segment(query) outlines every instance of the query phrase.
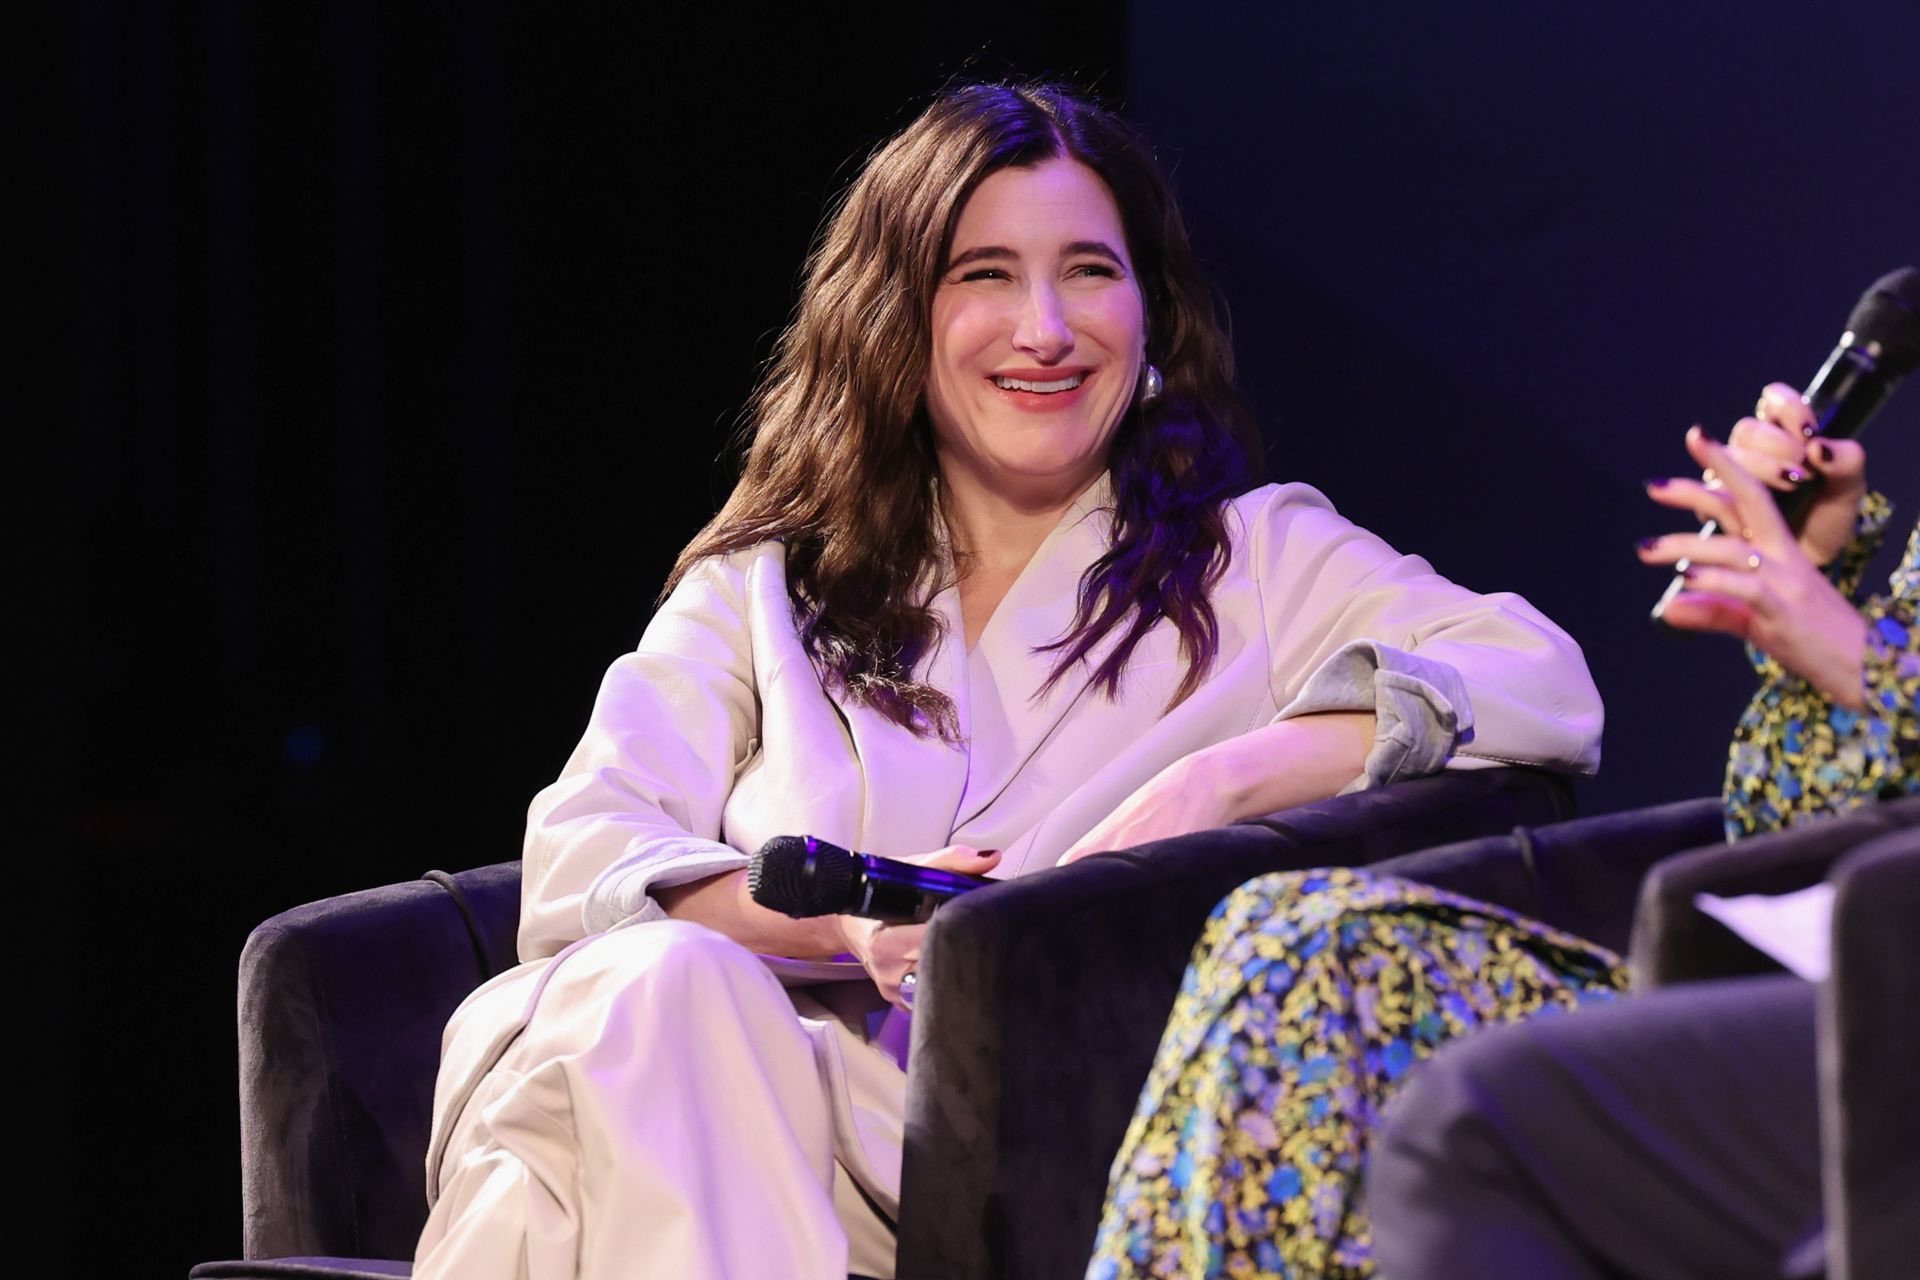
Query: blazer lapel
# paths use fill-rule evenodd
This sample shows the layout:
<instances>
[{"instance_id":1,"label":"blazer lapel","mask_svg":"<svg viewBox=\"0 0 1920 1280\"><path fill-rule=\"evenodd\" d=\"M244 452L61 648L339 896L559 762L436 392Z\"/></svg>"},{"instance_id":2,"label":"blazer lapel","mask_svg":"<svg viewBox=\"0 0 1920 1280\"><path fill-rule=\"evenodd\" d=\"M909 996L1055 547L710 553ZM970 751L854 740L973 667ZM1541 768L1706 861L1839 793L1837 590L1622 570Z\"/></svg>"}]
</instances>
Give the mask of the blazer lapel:
<instances>
[{"instance_id":1,"label":"blazer lapel","mask_svg":"<svg viewBox=\"0 0 1920 1280\"><path fill-rule=\"evenodd\" d=\"M969 770L954 827L963 827L994 801L1085 692L1091 672L1116 640L1111 636L1042 692L1060 656L1035 651L1065 636L1072 625L1083 570L1108 548L1112 522L1110 481L1104 474L1072 506L1036 552L988 621L966 666L970 705ZM956 645L963 645L956 615L952 630Z\"/></svg>"},{"instance_id":2,"label":"blazer lapel","mask_svg":"<svg viewBox=\"0 0 1920 1280\"><path fill-rule=\"evenodd\" d=\"M955 817L967 779L970 712L965 647L957 591L949 585L937 594L931 605L942 620L942 635L920 667L919 678L953 698L960 736L958 744L912 733L863 704L835 700L845 720L861 766L865 788L861 839L863 851L901 858L945 847L957 825Z\"/></svg>"}]
</instances>

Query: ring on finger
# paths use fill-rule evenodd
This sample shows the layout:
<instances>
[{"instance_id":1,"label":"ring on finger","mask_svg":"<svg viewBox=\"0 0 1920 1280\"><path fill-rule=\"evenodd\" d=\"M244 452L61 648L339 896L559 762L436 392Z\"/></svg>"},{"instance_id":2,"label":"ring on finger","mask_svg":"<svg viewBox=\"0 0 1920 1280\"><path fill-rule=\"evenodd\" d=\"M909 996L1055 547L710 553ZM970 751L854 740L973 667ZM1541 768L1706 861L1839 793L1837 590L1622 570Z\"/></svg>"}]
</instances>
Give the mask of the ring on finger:
<instances>
[{"instance_id":1,"label":"ring on finger","mask_svg":"<svg viewBox=\"0 0 1920 1280\"><path fill-rule=\"evenodd\" d=\"M899 991L902 1003L911 1007L917 995L917 972L910 970L902 976L899 986Z\"/></svg>"},{"instance_id":2,"label":"ring on finger","mask_svg":"<svg viewBox=\"0 0 1920 1280\"><path fill-rule=\"evenodd\" d=\"M1746 560L1747 567L1753 571L1757 571L1762 567L1763 561L1761 555L1757 552L1751 552Z\"/></svg>"}]
</instances>

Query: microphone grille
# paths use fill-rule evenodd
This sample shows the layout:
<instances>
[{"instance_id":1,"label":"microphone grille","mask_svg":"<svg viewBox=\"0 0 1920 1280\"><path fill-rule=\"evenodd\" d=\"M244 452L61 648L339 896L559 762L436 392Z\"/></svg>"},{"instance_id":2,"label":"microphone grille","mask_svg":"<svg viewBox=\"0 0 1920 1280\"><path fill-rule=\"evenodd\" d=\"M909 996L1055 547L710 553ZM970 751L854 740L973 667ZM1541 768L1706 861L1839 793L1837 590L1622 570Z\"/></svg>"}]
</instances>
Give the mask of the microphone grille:
<instances>
[{"instance_id":1,"label":"microphone grille","mask_svg":"<svg viewBox=\"0 0 1920 1280\"><path fill-rule=\"evenodd\" d=\"M1881 366L1889 377L1900 378L1920 364L1920 270L1909 266L1896 269L1875 282L1862 297L1849 317L1847 327L1858 339L1880 343L1882 350Z\"/></svg>"},{"instance_id":2,"label":"microphone grille","mask_svg":"<svg viewBox=\"0 0 1920 1280\"><path fill-rule=\"evenodd\" d=\"M855 873L854 858L844 850L800 836L777 836L767 841L753 857L749 866L749 889L752 899L758 904L796 919L836 913L844 910Z\"/></svg>"}]
</instances>

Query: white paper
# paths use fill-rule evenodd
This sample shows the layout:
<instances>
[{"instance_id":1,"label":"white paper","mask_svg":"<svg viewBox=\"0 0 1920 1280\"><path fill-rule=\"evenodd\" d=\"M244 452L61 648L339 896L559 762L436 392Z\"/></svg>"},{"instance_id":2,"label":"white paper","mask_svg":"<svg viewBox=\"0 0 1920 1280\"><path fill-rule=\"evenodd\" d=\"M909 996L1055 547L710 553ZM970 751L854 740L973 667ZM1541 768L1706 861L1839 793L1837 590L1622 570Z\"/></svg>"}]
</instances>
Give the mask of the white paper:
<instances>
[{"instance_id":1,"label":"white paper","mask_svg":"<svg viewBox=\"0 0 1920 1280\"><path fill-rule=\"evenodd\" d=\"M1699 892L1694 905L1797 975L1812 982L1824 979L1829 969L1833 885L1823 883L1792 893L1780 895L1746 895L1728 898Z\"/></svg>"}]
</instances>

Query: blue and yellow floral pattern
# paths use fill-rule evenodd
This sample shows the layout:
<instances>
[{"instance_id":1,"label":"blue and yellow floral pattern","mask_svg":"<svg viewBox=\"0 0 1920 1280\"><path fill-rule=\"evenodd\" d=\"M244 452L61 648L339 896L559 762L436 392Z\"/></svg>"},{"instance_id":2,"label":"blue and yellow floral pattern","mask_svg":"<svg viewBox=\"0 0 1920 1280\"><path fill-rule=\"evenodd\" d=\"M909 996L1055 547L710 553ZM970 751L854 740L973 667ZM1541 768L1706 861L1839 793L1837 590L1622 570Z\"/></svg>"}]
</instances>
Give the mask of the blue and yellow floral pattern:
<instances>
[{"instance_id":1,"label":"blue and yellow floral pattern","mask_svg":"<svg viewBox=\"0 0 1920 1280\"><path fill-rule=\"evenodd\" d=\"M1843 811L1873 800L1920 791L1920 609L1920 526L1915 527L1886 595L1869 600L1861 609L1869 629L1864 665L1865 710L1855 711L1836 706L1816 689L1763 654L1749 650L1763 683L1735 729L1724 791L1728 839L1779 829L1811 816ZM1841 593L1851 597L1881 540L1892 507L1876 493L1865 500L1855 537L1830 570Z\"/></svg>"},{"instance_id":2,"label":"blue and yellow floral pattern","mask_svg":"<svg viewBox=\"0 0 1920 1280\"><path fill-rule=\"evenodd\" d=\"M1363 1277L1373 1274L1362 1179L1367 1138L1407 1071L1447 1042L1477 1028L1608 998L1625 987L1625 972L1611 953L1488 904L1358 869L1334 869L1263 876L1230 895L1210 916L1116 1166L1088 1280L1154 1277Z\"/></svg>"}]
</instances>

